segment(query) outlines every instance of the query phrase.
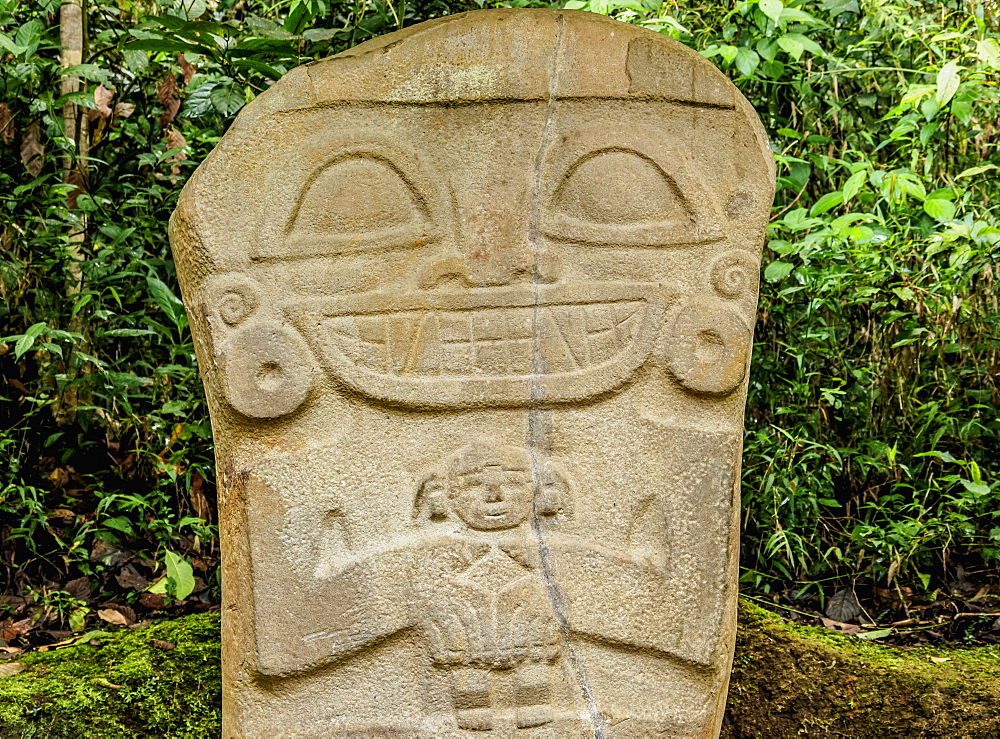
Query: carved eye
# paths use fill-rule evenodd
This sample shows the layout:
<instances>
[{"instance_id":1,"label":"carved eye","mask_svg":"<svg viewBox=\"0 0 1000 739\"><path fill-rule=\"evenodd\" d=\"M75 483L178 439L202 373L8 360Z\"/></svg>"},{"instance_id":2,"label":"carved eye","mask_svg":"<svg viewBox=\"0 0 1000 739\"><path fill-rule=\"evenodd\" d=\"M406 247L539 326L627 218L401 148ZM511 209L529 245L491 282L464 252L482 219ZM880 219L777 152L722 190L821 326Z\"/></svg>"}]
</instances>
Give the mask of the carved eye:
<instances>
[{"instance_id":1,"label":"carved eye","mask_svg":"<svg viewBox=\"0 0 1000 739\"><path fill-rule=\"evenodd\" d=\"M675 186L653 162L639 154L627 151L605 150L581 159L569 172L556 202L558 209L572 217L603 224L626 224L655 222L686 217L684 204L675 191Z\"/></svg>"},{"instance_id":2,"label":"carved eye","mask_svg":"<svg viewBox=\"0 0 1000 739\"><path fill-rule=\"evenodd\" d=\"M556 240L608 245L655 246L675 244L696 244L721 239L723 231L700 203L705 203L703 191L681 162L674 175L670 174L654 159L633 148L609 147L590 152L578 159L566 172L553 195L545 234Z\"/></svg>"},{"instance_id":3,"label":"carved eye","mask_svg":"<svg viewBox=\"0 0 1000 739\"><path fill-rule=\"evenodd\" d=\"M360 248L409 246L428 238L429 219L427 206L412 184L396 166L386 159L372 154L354 154L334 160L318 172L304 190L302 197L291 215L287 232L288 249L298 256L327 254Z\"/></svg>"}]
</instances>

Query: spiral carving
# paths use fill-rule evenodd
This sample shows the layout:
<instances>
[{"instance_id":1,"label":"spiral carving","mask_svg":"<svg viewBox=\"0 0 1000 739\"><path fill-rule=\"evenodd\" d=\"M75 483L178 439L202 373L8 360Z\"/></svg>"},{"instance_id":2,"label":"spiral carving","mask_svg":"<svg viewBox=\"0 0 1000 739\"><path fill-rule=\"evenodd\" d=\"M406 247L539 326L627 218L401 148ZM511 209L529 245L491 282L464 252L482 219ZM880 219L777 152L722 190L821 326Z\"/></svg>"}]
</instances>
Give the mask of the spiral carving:
<instances>
[{"instance_id":1,"label":"spiral carving","mask_svg":"<svg viewBox=\"0 0 1000 739\"><path fill-rule=\"evenodd\" d=\"M739 251L729 251L716 258L711 267L711 282L713 287L720 296L731 299L742 297L751 293L758 280L758 265L756 260L749 252Z\"/></svg>"},{"instance_id":2,"label":"spiral carving","mask_svg":"<svg viewBox=\"0 0 1000 739\"><path fill-rule=\"evenodd\" d=\"M256 282L242 275L232 274L219 276L211 283L207 291L209 312L216 314L228 327L236 327L255 312L260 302L260 289Z\"/></svg>"}]
</instances>

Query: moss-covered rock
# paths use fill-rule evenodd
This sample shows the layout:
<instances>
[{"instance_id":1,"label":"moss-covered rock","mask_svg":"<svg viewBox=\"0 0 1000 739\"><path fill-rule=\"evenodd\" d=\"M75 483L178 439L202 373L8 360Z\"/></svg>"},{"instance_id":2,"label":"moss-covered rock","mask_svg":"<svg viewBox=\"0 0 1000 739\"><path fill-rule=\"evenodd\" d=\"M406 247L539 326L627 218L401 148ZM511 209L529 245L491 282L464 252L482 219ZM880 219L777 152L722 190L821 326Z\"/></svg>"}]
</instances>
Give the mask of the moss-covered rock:
<instances>
[{"instance_id":1,"label":"moss-covered rock","mask_svg":"<svg viewBox=\"0 0 1000 739\"><path fill-rule=\"evenodd\" d=\"M208 614L192 616L92 640L86 644L25 656L18 661L26 668L18 674L0 678L0 737L36 737L69 738L98 737L106 739L121 737L214 737L220 734L220 699L221 695L219 615Z\"/></svg>"},{"instance_id":2,"label":"moss-covered rock","mask_svg":"<svg viewBox=\"0 0 1000 739\"><path fill-rule=\"evenodd\" d=\"M1000 737L1000 647L965 650L892 649L817 628L786 623L772 614L742 603L738 642L723 738L780 739L805 736L861 739L895 737L991 738ZM24 672L0 678L0 737L219 737L220 730L219 616L197 615L104 637L90 643L22 657Z\"/></svg>"},{"instance_id":3,"label":"moss-covered rock","mask_svg":"<svg viewBox=\"0 0 1000 739\"><path fill-rule=\"evenodd\" d=\"M948 737L952 739L995 739L1000 736L1000 648L950 649L895 649L814 627L786 623L771 613L741 602L740 626L723 735L725 739L805 737L845 737L856 739L895 737Z\"/></svg>"}]
</instances>

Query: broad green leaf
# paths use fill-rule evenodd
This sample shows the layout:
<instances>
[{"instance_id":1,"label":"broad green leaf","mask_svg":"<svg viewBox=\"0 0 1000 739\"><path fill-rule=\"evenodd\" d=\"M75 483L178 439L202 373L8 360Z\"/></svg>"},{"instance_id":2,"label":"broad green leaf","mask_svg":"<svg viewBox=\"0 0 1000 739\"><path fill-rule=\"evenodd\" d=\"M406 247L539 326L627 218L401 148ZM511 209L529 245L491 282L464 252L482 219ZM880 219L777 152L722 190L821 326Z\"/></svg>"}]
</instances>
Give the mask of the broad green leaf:
<instances>
[{"instance_id":1,"label":"broad green leaf","mask_svg":"<svg viewBox=\"0 0 1000 739\"><path fill-rule=\"evenodd\" d=\"M867 181L867 170L861 170L851 175L845 183L842 189L843 198L843 202L847 202L853 199Z\"/></svg>"},{"instance_id":2,"label":"broad green leaf","mask_svg":"<svg viewBox=\"0 0 1000 739\"><path fill-rule=\"evenodd\" d=\"M146 69L149 65L149 56L145 51L126 49L122 53L125 66L130 72L140 72Z\"/></svg>"},{"instance_id":3,"label":"broad green leaf","mask_svg":"<svg viewBox=\"0 0 1000 739\"><path fill-rule=\"evenodd\" d=\"M242 108L246 101L245 89L234 81L230 80L213 88L209 94L210 101L215 109L219 114L227 117L233 115Z\"/></svg>"},{"instance_id":4,"label":"broad green leaf","mask_svg":"<svg viewBox=\"0 0 1000 739\"><path fill-rule=\"evenodd\" d=\"M15 344L15 358L18 359L33 347L38 336L45 332L47 324L43 322L39 322L29 327L25 333L19 338Z\"/></svg>"},{"instance_id":5,"label":"broad green leaf","mask_svg":"<svg viewBox=\"0 0 1000 739\"><path fill-rule=\"evenodd\" d=\"M93 82L104 83L110 79L112 74L109 70L105 70L94 64L80 64L66 68L63 73L67 76L76 76Z\"/></svg>"},{"instance_id":6,"label":"broad green leaf","mask_svg":"<svg viewBox=\"0 0 1000 739\"><path fill-rule=\"evenodd\" d=\"M15 42L26 49L35 46L40 40L45 27L41 20L35 18L21 25L18 29L15 35Z\"/></svg>"},{"instance_id":7,"label":"broad green leaf","mask_svg":"<svg viewBox=\"0 0 1000 739\"><path fill-rule=\"evenodd\" d=\"M935 99L939 106L943 106L949 102L957 90L961 81L957 62L951 61L944 65L937 75Z\"/></svg>"},{"instance_id":8,"label":"broad green leaf","mask_svg":"<svg viewBox=\"0 0 1000 739\"><path fill-rule=\"evenodd\" d=\"M984 496L990 494L990 488L987 484L979 482L975 482L962 478L960 481L966 490L976 495Z\"/></svg>"},{"instance_id":9,"label":"broad green leaf","mask_svg":"<svg viewBox=\"0 0 1000 739\"><path fill-rule=\"evenodd\" d=\"M784 5L780 0L760 0L759 7L762 12L776 24L779 22Z\"/></svg>"},{"instance_id":10,"label":"broad green leaf","mask_svg":"<svg viewBox=\"0 0 1000 739\"><path fill-rule=\"evenodd\" d=\"M6 49L9 52L15 56L19 56L29 49L27 46L21 46L17 44L8 36L6 34L0 33L0 48Z\"/></svg>"},{"instance_id":11,"label":"broad green leaf","mask_svg":"<svg viewBox=\"0 0 1000 739\"><path fill-rule=\"evenodd\" d=\"M777 44L794 59L796 60L800 59L804 51L804 46L797 40L787 35L778 38Z\"/></svg>"},{"instance_id":12,"label":"broad green leaf","mask_svg":"<svg viewBox=\"0 0 1000 739\"><path fill-rule=\"evenodd\" d=\"M193 592L195 585L192 565L183 558L168 549L165 553L165 560L167 579L167 588L171 595L178 600L184 600Z\"/></svg>"},{"instance_id":13,"label":"broad green leaf","mask_svg":"<svg viewBox=\"0 0 1000 739\"><path fill-rule=\"evenodd\" d=\"M272 80L277 80L283 75L283 71L261 61L254 59L235 59L232 64L239 69L248 69L262 74Z\"/></svg>"},{"instance_id":14,"label":"broad green leaf","mask_svg":"<svg viewBox=\"0 0 1000 739\"><path fill-rule=\"evenodd\" d=\"M822 56L824 52L821 46L807 36L801 33L788 33L782 37L786 39L797 42L804 50L816 55Z\"/></svg>"},{"instance_id":15,"label":"broad green leaf","mask_svg":"<svg viewBox=\"0 0 1000 739\"><path fill-rule=\"evenodd\" d=\"M892 634L894 630L890 629L883 629L875 631L863 632L856 634L856 638L868 640L882 639Z\"/></svg>"},{"instance_id":16,"label":"broad green leaf","mask_svg":"<svg viewBox=\"0 0 1000 739\"><path fill-rule=\"evenodd\" d=\"M719 48L718 53L726 62L731 64L735 59L739 51L738 47L731 45L727 45Z\"/></svg>"},{"instance_id":17,"label":"broad green leaf","mask_svg":"<svg viewBox=\"0 0 1000 739\"><path fill-rule=\"evenodd\" d=\"M103 376L111 388L121 389L136 388L149 386L154 383L149 377L141 377L128 372L105 372Z\"/></svg>"},{"instance_id":18,"label":"broad green leaf","mask_svg":"<svg viewBox=\"0 0 1000 739\"><path fill-rule=\"evenodd\" d=\"M742 75L749 77L753 74L760 62L760 58L757 52L740 46L735 58L735 65Z\"/></svg>"},{"instance_id":19,"label":"broad green leaf","mask_svg":"<svg viewBox=\"0 0 1000 739\"><path fill-rule=\"evenodd\" d=\"M977 41L976 53L983 62L991 67L995 70L1000 70L1000 44L996 39L990 38Z\"/></svg>"},{"instance_id":20,"label":"broad green leaf","mask_svg":"<svg viewBox=\"0 0 1000 739\"><path fill-rule=\"evenodd\" d=\"M942 222L951 221L954 217L956 211L956 207L954 203L948 200L942 199L926 199L923 204L923 208L926 213L937 221Z\"/></svg>"},{"instance_id":21,"label":"broad green leaf","mask_svg":"<svg viewBox=\"0 0 1000 739\"><path fill-rule=\"evenodd\" d=\"M129 43L125 47L126 51L178 52L184 53L187 52L203 54L207 53L211 54L213 50L204 46L189 43L170 39L145 39Z\"/></svg>"},{"instance_id":22,"label":"broad green leaf","mask_svg":"<svg viewBox=\"0 0 1000 739\"><path fill-rule=\"evenodd\" d=\"M844 194L840 191L835 191L824 195L817 200L810 210L810 216L816 216L827 212L833 208L838 206L844 202Z\"/></svg>"},{"instance_id":23,"label":"broad green leaf","mask_svg":"<svg viewBox=\"0 0 1000 739\"><path fill-rule=\"evenodd\" d=\"M765 268L764 275L765 279L772 282L776 282L785 278L794 268L794 264L788 262L776 261L771 263Z\"/></svg>"},{"instance_id":24,"label":"broad green leaf","mask_svg":"<svg viewBox=\"0 0 1000 739\"><path fill-rule=\"evenodd\" d=\"M189 92L185 98L182 107L185 116L194 117L199 117L214 112L215 109L210 96L215 87L215 83L207 82L200 85Z\"/></svg>"},{"instance_id":25,"label":"broad green leaf","mask_svg":"<svg viewBox=\"0 0 1000 739\"><path fill-rule=\"evenodd\" d=\"M125 516L118 516L118 517L107 519L103 522L103 525L109 528L122 532L129 536L134 536L134 531L129 519Z\"/></svg>"},{"instance_id":26,"label":"broad green leaf","mask_svg":"<svg viewBox=\"0 0 1000 739\"><path fill-rule=\"evenodd\" d=\"M799 9L786 7L782 9L779 19L781 23L787 23L791 22L815 25L822 24L819 20L810 14Z\"/></svg>"},{"instance_id":27,"label":"broad green leaf","mask_svg":"<svg viewBox=\"0 0 1000 739\"><path fill-rule=\"evenodd\" d=\"M318 28L314 29L309 29L303 32L302 36L308 40L314 42L328 40L340 32L339 29L325 28ZM565 7L569 8L568 3Z\"/></svg>"},{"instance_id":28,"label":"broad green leaf","mask_svg":"<svg viewBox=\"0 0 1000 739\"><path fill-rule=\"evenodd\" d=\"M182 0L177 8L175 12L178 16L190 21L192 21L201 16L207 11L207 5L205 0Z\"/></svg>"}]
</instances>

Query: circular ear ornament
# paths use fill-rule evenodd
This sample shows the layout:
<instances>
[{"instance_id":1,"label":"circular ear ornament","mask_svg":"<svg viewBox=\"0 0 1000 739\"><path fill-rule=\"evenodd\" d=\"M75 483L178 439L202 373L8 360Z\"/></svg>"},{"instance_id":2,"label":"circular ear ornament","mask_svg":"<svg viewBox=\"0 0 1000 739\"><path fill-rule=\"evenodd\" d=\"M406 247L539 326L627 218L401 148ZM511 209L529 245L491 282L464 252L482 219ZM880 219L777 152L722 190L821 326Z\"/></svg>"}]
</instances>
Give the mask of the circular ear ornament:
<instances>
[{"instance_id":1,"label":"circular ear ornament","mask_svg":"<svg viewBox=\"0 0 1000 739\"><path fill-rule=\"evenodd\" d=\"M235 330L222 347L225 392L232 407L244 416L263 419L276 418L290 414L298 409L305 400L312 386L312 379L308 361L309 352L304 340L290 328L270 323L252 323Z\"/></svg>"},{"instance_id":2,"label":"circular ear ornament","mask_svg":"<svg viewBox=\"0 0 1000 739\"><path fill-rule=\"evenodd\" d=\"M216 277L209 286L207 292L207 302L210 313L218 315L227 326L235 327L253 314L259 304L260 289L257 283L245 276L236 274L232 274Z\"/></svg>"},{"instance_id":3,"label":"circular ear ornament","mask_svg":"<svg viewBox=\"0 0 1000 739\"><path fill-rule=\"evenodd\" d=\"M745 377L752 341L751 330L736 312L719 301L711 299L692 299L679 310L667 331L666 340L667 367L682 387L692 393L713 396L725 396L734 391Z\"/></svg>"},{"instance_id":4,"label":"circular ear ornament","mask_svg":"<svg viewBox=\"0 0 1000 739\"><path fill-rule=\"evenodd\" d=\"M742 297L752 292L759 279L759 270L757 262L752 255L744 251L728 251L718 256L712 264L710 277L712 286L721 297L732 299Z\"/></svg>"}]
</instances>

